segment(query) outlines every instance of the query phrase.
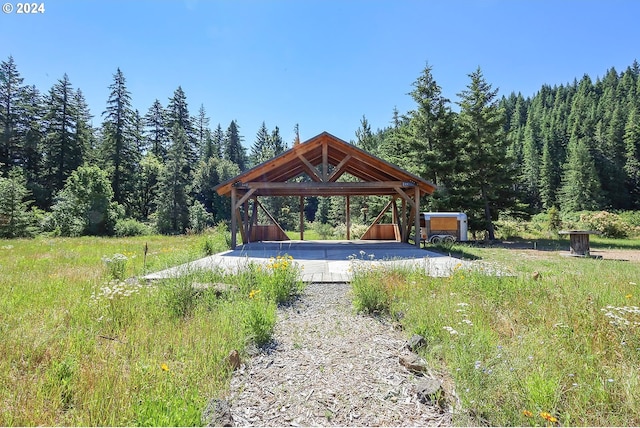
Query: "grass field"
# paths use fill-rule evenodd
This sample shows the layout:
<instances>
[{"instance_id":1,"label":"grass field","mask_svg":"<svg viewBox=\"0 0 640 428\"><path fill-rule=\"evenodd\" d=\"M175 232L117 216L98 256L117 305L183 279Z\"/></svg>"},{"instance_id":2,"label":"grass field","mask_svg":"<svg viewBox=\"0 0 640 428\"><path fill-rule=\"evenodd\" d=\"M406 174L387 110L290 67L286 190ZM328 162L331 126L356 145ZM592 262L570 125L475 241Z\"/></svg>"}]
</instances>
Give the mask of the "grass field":
<instances>
[{"instance_id":1,"label":"grass field","mask_svg":"<svg viewBox=\"0 0 640 428\"><path fill-rule=\"evenodd\" d=\"M450 278L429 278L417 272L361 270L352 284L362 309L362 301L400 318L408 334L417 333L427 338L427 345L421 352L443 376L450 379L460 403L454 421L460 425L547 425L640 426L640 263L568 258L549 252L542 257L510 249L455 246L451 252L467 255L483 262L497 265L512 276L496 277L459 269ZM618 241L599 240L596 246L617 247ZM639 241L622 242L624 247L635 247Z\"/></svg>"},{"instance_id":2,"label":"grass field","mask_svg":"<svg viewBox=\"0 0 640 428\"><path fill-rule=\"evenodd\" d=\"M234 348L242 353L247 343L268 341L275 322L275 304L290 292L280 286L296 279L287 261L277 261L269 271L250 271L235 278L225 278L220 273L198 274L152 286L121 280L150 271L155 271L203 256L204 236L153 237L106 239L97 238L47 239L0 241L0 337L0 426L50 425L113 426L188 426L199 425L202 411L207 401L225 389L231 374L225 358ZM192 282L208 283L222 281L236 283L235 291L221 300L210 290L194 290ZM206 239L211 250L223 251L226 244L225 236L210 236ZM148 251L145 265L144 250L146 244Z\"/></svg>"},{"instance_id":3,"label":"grass field","mask_svg":"<svg viewBox=\"0 0 640 428\"><path fill-rule=\"evenodd\" d=\"M67 238L0 241L0 425L198 425L206 401L225 391L231 373L225 358L232 349L243 350L249 341L268 341L275 318L275 301L290 293L279 285L296 282L286 259L273 261L269 274L251 268L234 278L225 278L219 273L200 274L148 288L120 280L202 257L206 243L207 251L223 251L229 236L199 236L120 238ZM455 419L459 425L640 425L640 263L605 260L566 259L550 251L536 253L502 248L455 246L447 251L498 266L513 276L493 277L459 269L449 278L429 278L415 272L359 270L353 287L383 300L382 310L401 318L407 334L421 333L429 344L421 351L459 397ZM221 282L236 283L238 294L223 300L206 291L193 292L192 283ZM640 241L595 239L593 248L638 249ZM566 240L542 243L550 248L566 249Z\"/></svg>"}]
</instances>

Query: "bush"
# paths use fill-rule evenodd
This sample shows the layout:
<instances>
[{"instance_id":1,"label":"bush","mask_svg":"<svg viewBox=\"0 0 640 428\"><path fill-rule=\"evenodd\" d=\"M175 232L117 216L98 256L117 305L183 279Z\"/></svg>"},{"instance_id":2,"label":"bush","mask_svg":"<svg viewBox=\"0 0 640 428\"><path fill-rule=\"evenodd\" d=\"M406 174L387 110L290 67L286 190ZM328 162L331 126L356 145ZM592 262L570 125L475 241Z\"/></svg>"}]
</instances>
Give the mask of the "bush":
<instances>
[{"instance_id":1,"label":"bush","mask_svg":"<svg viewBox=\"0 0 640 428\"><path fill-rule=\"evenodd\" d=\"M333 235L334 231L333 227L329 224L317 222L316 222L312 225L313 230L317 232L321 239L325 240L329 238Z\"/></svg>"},{"instance_id":2,"label":"bush","mask_svg":"<svg viewBox=\"0 0 640 428\"><path fill-rule=\"evenodd\" d=\"M629 226L622 221L618 215L604 211L593 213L582 214L580 217L580 222L584 224L586 228L598 231L605 237L612 238L626 238L628 235L628 230Z\"/></svg>"},{"instance_id":3,"label":"bush","mask_svg":"<svg viewBox=\"0 0 640 428\"><path fill-rule=\"evenodd\" d=\"M144 236L152 234L152 228L145 224L134 219L125 219L123 220L117 220L115 227L115 235L119 237L140 236Z\"/></svg>"},{"instance_id":4,"label":"bush","mask_svg":"<svg viewBox=\"0 0 640 428\"><path fill-rule=\"evenodd\" d=\"M189 209L189 220L190 228L192 233L202 233L208 226L212 225L213 219L213 215L207 212L206 209L202 203L196 200Z\"/></svg>"},{"instance_id":5,"label":"bush","mask_svg":"<svg viewBox=\"0 0 640 428\"><path fill-rule=\"evenodd\" d=\"M276 322L276 306L274 302L263 297L260 290L252 290L249 296L249 303L243 321L246 330L248 334L258 346L263 346L270 342Z\"/></svg>"},{"instance_id":6,"label":"bush","mask_svg":"<svg viewBox=\"0 0 640 428\"><path fill-rule=\"evenodd\" d=\"M258 279L257 283L259 287L266 296L279 304L289 301L299 293L302 288L302 284L299 278L299 269L293 262L291 256L286 255L284 256L279 256L272 260L266 265L266 269L259 268L261 275L258 275Z\"/></svg>"}]
</instances>

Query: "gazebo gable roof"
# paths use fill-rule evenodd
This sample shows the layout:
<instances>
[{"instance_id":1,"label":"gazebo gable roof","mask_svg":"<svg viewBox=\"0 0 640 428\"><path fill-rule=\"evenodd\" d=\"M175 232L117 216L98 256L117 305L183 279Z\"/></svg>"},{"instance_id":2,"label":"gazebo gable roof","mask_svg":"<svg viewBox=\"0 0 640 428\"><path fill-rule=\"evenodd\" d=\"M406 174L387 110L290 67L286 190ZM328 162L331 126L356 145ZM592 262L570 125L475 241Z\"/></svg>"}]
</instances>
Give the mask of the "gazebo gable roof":
<instances>
[{"instance_id":1,"label":"gazebo gable roof","mask_svg":"<svg viewBox=\"0 0 640 428\"><path fill-rule=\"evenodd\" d=\"M320 183L329 183L334 182L342 175L346 173L351 175L364 182L408 182L413 183L425 193L433 193L435 186L427 181L356 147L326 132L324 132L314 137L297 145L277 156L215 187L218 194L223 195L228 195L234 185L249 183L283 183L305 173L314 181Z\"/></svg>"}]
</instances>

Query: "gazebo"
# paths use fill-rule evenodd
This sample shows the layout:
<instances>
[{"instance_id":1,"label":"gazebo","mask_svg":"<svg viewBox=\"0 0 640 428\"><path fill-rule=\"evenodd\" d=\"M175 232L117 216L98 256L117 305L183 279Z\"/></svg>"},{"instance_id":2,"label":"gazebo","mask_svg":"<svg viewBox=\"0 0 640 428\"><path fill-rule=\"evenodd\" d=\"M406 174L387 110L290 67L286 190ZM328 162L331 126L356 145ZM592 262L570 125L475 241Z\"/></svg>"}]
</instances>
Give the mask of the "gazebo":
<instances>
[{"instance_id":1,"label":"gazebo","mask_svg":"<svg viewBox=\"0 0 640 428\"><path fill-rule=\"evenodd\" d=\"M420 246L420 196L433 193L435 186L419 177L366 152L328 133L324 132L295 146L283 153L215 187L219 195L231 196L231 230L232 248L237 247L236 234L239 229L244 244L259 241L279 241L290 240L272 214L267 211L257 198L265 196L298 196L300 200L300 240L304 238L304 196L344 196L346 200L347 239L350 239L349 205L351 196L389 196L389 201L360 239L389 240L408 242L413 230L413 238L416 246ZM273 224L258 225L257 208L261 208ZM344 173L357 178L357 182L337 182ZM392 224L378 223L391 208ZM290 181L305 173L311 181L299 182ZM252 200L252 211L248 209Z\"/></svg>"}]
</instances>

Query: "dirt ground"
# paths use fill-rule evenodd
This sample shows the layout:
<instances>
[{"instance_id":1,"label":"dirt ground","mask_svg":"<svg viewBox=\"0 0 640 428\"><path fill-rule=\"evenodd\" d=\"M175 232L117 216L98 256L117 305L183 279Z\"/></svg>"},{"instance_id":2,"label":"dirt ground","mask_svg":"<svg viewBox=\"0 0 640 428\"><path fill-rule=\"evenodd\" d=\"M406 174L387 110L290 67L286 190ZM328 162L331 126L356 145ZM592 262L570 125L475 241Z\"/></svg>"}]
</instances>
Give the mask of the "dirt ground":
<instances>
[{"instance_id":1,"label":"dirt ground","mask_svg":"<svg viewBox=\"0 0 640 428\"><path fill-rule=\"evenodd\" d=\"M516 242L505 241L492 245L492 247L504 248L511 249L530 258L549 258L561 254L569 254L568 241L566 248L550 247L539 246L535 250L533 242ZM640 263L640 250L614 249L591 248L591 256L600 256L606 260L621 260Z\"/></svg>"}]
</instances>

